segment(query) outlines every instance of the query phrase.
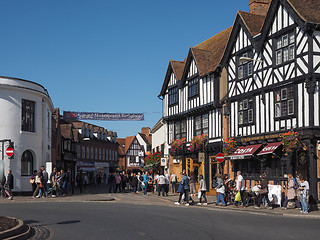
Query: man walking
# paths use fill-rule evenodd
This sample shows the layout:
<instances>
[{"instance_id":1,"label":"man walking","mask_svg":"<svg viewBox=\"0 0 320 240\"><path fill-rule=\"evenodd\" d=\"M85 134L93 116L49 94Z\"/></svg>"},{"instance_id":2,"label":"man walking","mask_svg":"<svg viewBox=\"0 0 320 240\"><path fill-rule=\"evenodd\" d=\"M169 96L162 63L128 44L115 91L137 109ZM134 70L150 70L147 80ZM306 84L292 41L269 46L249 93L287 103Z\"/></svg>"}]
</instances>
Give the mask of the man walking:
<instances>
[{"instance_id":1,"label":"man walking","mask_svg":"<svg viewBox=\"0 0 320 240\"><path fill-rule=\"evenodd\" d=\"M241 174L241 171L237 171L236 189L238 193L239 191L240 193L241 199L243 207L245 206L244 203L243 194L244 196L243 192L244 194L244 187L243 178ZM238 206L238 202L236 201L235 200L235 204L236 208Z\"/></svg>"},{"instance_id":2,"label":"man walking","mask_svg":"<svg viewBox=\"0 0 320 240\"><path fill-rule=\"evenodd\" d=\"M5 191L8 196L9 201L10 200L14 200L13 199L12 191L13 187L14 184L13 183L14 179L12 173L13 172L9 169L7 172L7 180L5 186Z\"/></svg>"}]
</instances>

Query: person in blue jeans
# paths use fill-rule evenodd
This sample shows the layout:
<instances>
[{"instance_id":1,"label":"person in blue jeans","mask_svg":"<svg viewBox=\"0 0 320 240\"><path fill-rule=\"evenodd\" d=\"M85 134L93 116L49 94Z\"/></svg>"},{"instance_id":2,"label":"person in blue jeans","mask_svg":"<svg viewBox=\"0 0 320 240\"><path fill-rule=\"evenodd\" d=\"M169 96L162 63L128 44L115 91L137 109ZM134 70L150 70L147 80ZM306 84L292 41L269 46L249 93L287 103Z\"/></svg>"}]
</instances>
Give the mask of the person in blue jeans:
<instances>
[{"instance_id":1,"label":"person in blue jeans","mask_svg":"<svg viewBox=\"0 0 320 240\"><path fill-rule=\"evenodd\" d=\"M183 171L181 174L181 176L182 176L180 184L178 190L179 195L180 193L178 202L175 202L176 205L180 205L183 194L185 195L186 206L189 206L189 198L188 194L189 188L189 179Z\"/></svg>"},{"instance_id":2,"label":"person in blue jeans","mask_svg":"<svg viewBox=\"0 0 320 240\"><path fill-rule=\"evenodd\" d=\"M148 173L148 171L145 172L143 183L144 184L143 188L144 190L144 195L147 195L147 191L148 183L150 179Z\"/></svg>"},{"instance_id":3,"label":"person in blue jeans","mask_svg":"<svg viewBox=\"0 0 320 240\"><path fill-rule=\"evenodd\" d=\"M226 206L226 204L224 200L225 188L224 183L222 179L221 174L218 174L217 177L218 179L216 189L217 194L218 192L218 197L216 203L217 206L220 202L221 200L222 206Z\"/></svg>"},{"instance_id":4,"label":"person in blue jeans","mask_svg":"<svg viewBox=\"0 0 320 240\"><path fill-rule=\"evenodd\" d=\"M300 179L301 181L300 186L301 196L300 194L300 199L302 207L302 211L299 212L303 213L308 214L308 210L307 197L309 193L309 185L308 181L305 180L303 176L301 176Z\"/></svg>"}]
</instances>

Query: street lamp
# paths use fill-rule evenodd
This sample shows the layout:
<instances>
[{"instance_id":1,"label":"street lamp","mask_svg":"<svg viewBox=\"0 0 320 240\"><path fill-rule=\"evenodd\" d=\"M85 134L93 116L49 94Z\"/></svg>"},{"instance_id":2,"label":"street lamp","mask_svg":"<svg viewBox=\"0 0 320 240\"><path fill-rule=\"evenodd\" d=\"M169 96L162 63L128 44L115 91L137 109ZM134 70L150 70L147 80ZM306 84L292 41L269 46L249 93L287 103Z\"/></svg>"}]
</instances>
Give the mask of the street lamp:
<instances>
[{"instance_id":1,"label":"street lamp","mask_svg":"<svg viewBox=\"0 0 320 240\"><path fill-rule=\"evenodd\" d=\"M247 57L241 57L239 58L240 62L244 63L242 62L252 61L263 62L263 60L259 59L254 59Z\"/></svg>"}]
</instances>

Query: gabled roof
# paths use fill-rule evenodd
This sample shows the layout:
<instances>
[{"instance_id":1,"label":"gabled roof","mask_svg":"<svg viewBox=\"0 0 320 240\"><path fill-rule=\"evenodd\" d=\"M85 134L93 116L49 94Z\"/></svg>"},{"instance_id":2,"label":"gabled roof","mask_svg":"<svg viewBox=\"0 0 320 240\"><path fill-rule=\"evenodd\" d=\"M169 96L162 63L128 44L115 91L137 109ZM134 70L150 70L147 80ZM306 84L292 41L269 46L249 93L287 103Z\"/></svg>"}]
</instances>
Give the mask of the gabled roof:
<instances>
[{"instance_id":1,"label":"gabled roof","mask_svg":"<svg viewBox=\"0 0 320 240\"><path fill-rule=\"evenodd\" d=\"M170 80L171 75L172 71L175 75L177 81L180 81L182 76L185 64L185 61L178 61L170 60L168 66L163 84L159 96L164 96Z\"/></svg>"},{"instance_id":2,"label":"gabled roof","mask_svg":"<svg viewBox=\"0 0 320 240\"><path fill-rule=\"evenodd\" d=\"M299 16L300 18L306 22L313 23L320 23L320 1L318 0L287 0L288 4L289 3Z\"/></svg>"},{"instance_id":3,"label":"gabled roof","mask_svg":"<svg viewBox=\"0 0 320 240\"><path fill-rule=\"evenodd\" d=\"M232 29L230 26L229 28L217 34L205 41L194 47L190 48L189 52L185 66L184 71L182 78L185 82L187 76L192 59L194 59L196 63L199 72L199 76L201 77L211 73L215 71L219 65L226 48Z\"/></svg>"},{"instance_id":4,"label":"gabled roof","mask_svg":"<svg viewBox=\"0 0 320 240\"><path fill-rule=\"evenodd\" d=\"M266 16L260 15L258 15L241 11L238 11L238 13L243 22L251 36L255 36L255 35L259 34L265 21Z\"/></svg>"},{"instance_id":5,"label":"gabled roof","mask_svg":"<svg viewBox=\"0 0 320 240\"><path fill-rule=\"evenodd\" d=\"M152 138L153 137L149 136L144 135L146 134L138 133L140 137L144 140L146 144L151 145L152 143Z\"/></svg>"},{"instance_id":6,"label":"gabled roof","mask_svg":"<svg viewBox=\"0 0 320 240\"><path fill-rule=\"evenodd\" d=\"M126 154L131 145L133 141L136 137L134 136L128 136L130 137L126 137L125 142L125 154Z\"/></svg>"}]
</instances>

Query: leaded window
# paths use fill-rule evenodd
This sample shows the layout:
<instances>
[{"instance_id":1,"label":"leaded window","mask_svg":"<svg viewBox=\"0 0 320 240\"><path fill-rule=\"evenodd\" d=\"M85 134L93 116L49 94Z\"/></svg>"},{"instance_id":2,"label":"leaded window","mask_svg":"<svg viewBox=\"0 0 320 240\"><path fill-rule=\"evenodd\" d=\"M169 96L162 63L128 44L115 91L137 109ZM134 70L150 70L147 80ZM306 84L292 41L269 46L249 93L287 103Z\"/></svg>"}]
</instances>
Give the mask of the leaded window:
<instances>
[{"instance_id":1,"label":"leaded window","mask_svg":"<svg viewBox=\"0 0 320 240\"><path fill-rule=\"evenodd\" d=\"M33 132L35 132L35 102L33 101L22 99L22 131Z\"/></svg>"},{"instance_id":2,"label":"leaded window","mask_svg":"<svg viewBox=\"0 0 320 240\"><path fill-rule=\"evenodd\" d=\"M276 39L276 57L275 55L276 61L276 65L278 65L294 59L295 55L295 46L294 33L292 32L281 36Z\"/></svg>"},{"instance_id":3,"label":"leaded window","mask_svg":"<svg viewBox=\"0 0 320 240\"><path fill-rule=\"evenodd\" d=\"M241 61L239 61L238 72L238 79L242 79L252 75L253 71L253 67L252 60L249 60L250 59L252 58L252 52L247 52L240 57ZM246 60L247 58L248 60Z\"/></svg>"},{"instance_id":4,"label":"leaded window","mask_svg":"<svg viewBox=\"0 0 320 240\"><path fill-rule=\"evenodd\" d=\"M174 135L175 133L175 139L177 139L186 138L187 136L187 122L184 120L185 121L175 122L175 130Z\"/></svg>"},{"instance_id":5,"label":"leaded window","mask_svg":"<svg viewBox=\"0 0 320 240\"><path fill-rule=\"evenodd\" d=\"M202 115L195 117L195 136L199 136L203 134L208 134L209 132L209 115L207 114L203 114L205 115Z\"/></svg>"},{"instance_id":6,"label":"leaded window","mask_svg":"<svg viewBox=\"0 0 320 240\"><path fill-rule=\"evenodd\" d=\"M294 86L288 86L290 87L283 88L275 91L275 116L276 118L289 116L294 114Z\"/></svg>"},{"instance_id":7,"label":"leaded window","mask_svg":"<svg viewBox=\"0 0 320 240\"><path fill-rule=\"evenodd\" d=\"M178 103L179 99L178 91L178 87L175 87L168 90L169 94L168 92L169 96L169 105L173 105Z\"/></svg>"},{"instance_id":8,"label":"leaded window","mask_svg":"<svg viewBox=\"0 0 320 240\"><path fill-rule=\"evenodd\" d=\"M245 99L239 102L238 107L239 111L238 112L238 122L240 125L243 124L252 124L254 121L254 102L253 98L249 99Z\"/></svg>"},{"instance_id":9,"label":"leaded window","mask_svg":"<svg viewBox=\"0 0 320 240\"><path fill-rule=\"evenodd\" d=\"M188 81L188 94L189 98L191 98L197 96L199 93L199 82L198 78L195 78Z\"/></svg>"}]
</instances>

